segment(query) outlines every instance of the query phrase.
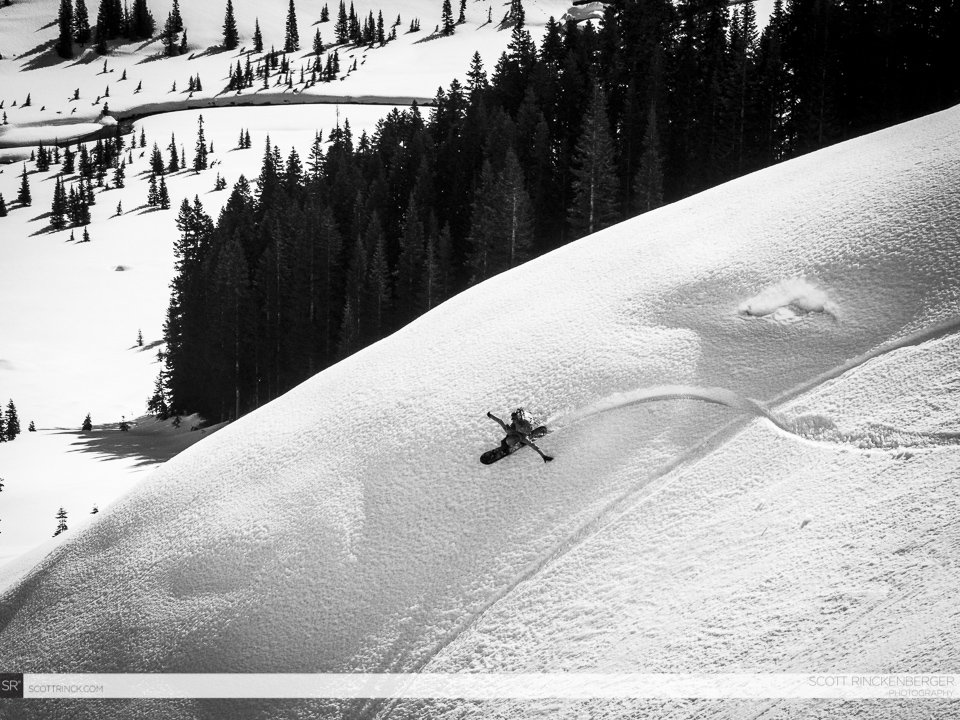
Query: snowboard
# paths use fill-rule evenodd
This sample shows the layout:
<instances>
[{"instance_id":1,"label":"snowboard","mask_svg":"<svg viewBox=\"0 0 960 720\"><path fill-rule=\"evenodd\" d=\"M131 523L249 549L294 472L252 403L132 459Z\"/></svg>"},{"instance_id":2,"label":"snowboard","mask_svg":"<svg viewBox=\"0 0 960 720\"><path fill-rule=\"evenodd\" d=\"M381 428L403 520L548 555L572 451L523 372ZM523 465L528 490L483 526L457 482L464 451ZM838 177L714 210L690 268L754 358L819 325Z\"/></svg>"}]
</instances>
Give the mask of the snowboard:
<instances>
[{"instance_id":1,"label":"snowboard","mask_svg":"<svg viewBox=\"0 0 960 720\"><path fill-rule=\"evenodd\" d=\"M496 448L485 452L481 455L480 460L482 464L489 465L498 461L524 447L522 443L518 443L511 447L506 447L502 444ZM530 437L534 439L540 439L548 433L546 426L539 426L531 432Z\"/></svg>"}]
</instances>

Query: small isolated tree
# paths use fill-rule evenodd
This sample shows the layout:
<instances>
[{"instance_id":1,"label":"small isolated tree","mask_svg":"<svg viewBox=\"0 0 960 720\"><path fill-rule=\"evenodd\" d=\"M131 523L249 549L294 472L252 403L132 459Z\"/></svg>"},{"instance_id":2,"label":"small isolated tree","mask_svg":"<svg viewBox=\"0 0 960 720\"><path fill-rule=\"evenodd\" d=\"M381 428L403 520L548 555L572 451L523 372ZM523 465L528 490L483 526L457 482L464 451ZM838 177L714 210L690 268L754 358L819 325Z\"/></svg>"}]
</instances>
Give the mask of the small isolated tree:
<instances>
[{"instance_id":1,"label":"small isolated tree","mask_svg":"<svg viewBox=\"0 0 960 720\"><path fill-rule=\"evenodd\" d=\"M138 329L137 340L137 346L139 347L143 347L144 343L143 339L142 330Z\"/></svg>"},{"instance_id":2,"label":"small isolated tree","mask_svg":"<svg viewBox=\"0 0 960 720\"><path fill-rule=\"evenodd\" d=\"M88 413L85 418L81 427L81 431L88 432L92 431L92 422L90 413Z\"/></svg>"},{"instance_id":3,"label":"small isolated tree","mask_svg":"<svg viewBox=\"0 0 960 720\"><path fill-rule=\"evenodd\" d=\"M329 17L329 8L326 2L321 10L320 21L321 23L328 22L330 18Z\"/></svg>"},{"instance_id":4,"label":"small isolated tree","mask_svg":"<svg viewBox=\"0 0 960 720\"><path fill-rule=\"evenodd\" d=\"M56 530L53 536L55 537L68 530L67 522L67 511L61 506L56 516L58 522Z\"/></svg>"},{"instance_id":5,"label":"small isolated tree","mask_svg":"<svg viewBox=\"0 0 960 720\"><path fill-rule=\"evenodd\" d=\"M239 37L236 23L234 15L232 0L227 0L223 30L224 47L228 50L232 50L238 47L239 43Z\"/></svg>"},{"instance_id":6,"label":"small isolated tree","mask_svg":"<svg viewBox=\"0 0 960 720\"><path fill-rule=\"evenodd\" d=\"M36 432L35 422L31 420L28 427L28 432Z\"/></svg>"},{"instance_id":7,"label":"small isolated tree","mask_svg":"<svg viewBox=\"0 0 960 720\"><path fill-rule=\"evenodd\" d=\"M255 21L255 29L253 38L254 50L255 53L263 53L263 39L259 24L258 17Z\"/></svg>"},{"instance_id":8,"label":"small isolated tree","mask_svg":"<svg viewBox=\"0 0 960 720\"><path fill-rule=\"evenodd\" d=\"M99 512L98 507L95 503L91 512L91 514L96 514Z\"/></svg>"},{"instance_id":9,"label":"small isolated tree","mask_svg":"<svg viewBox=\"0 0 960 720\"><path fill-rule=\"evenodd\" d=\"M319 29L317 29L314 36L313 45L313 51L315 55L319 55L323 53L325 48L324 47Z\"/></svg>"},{"instance_id":10,"label":"small isolated tree","mask_svg":"<svg viewBox=\"0 0 960 720\"><path fill-rule=\"evenodd\" d=\"M21 432L18 416L13 400L11 399L6 406L4 434L7 441L13 441Z\"/></svg>"},{"instance_id":11,"label":"small isolated tree","mask_svg":"<svg viewBox=\"0 0 960 720\"><path fill-rule=\"evenodd\" d=\"M26 164L24 164L21 179L21 184L17 199L20 204L23 205L28 206L32 204L32 198L26 168Z\"/></svg>"},{"instance_id":12,"label":"small isolated tree","mask_svg":"<svg viewBox=\"0 0 960 720\"><path fill-rule=\"evenodd\" d=\"M193 166L196 172L207 169L208 165L208 151L204 135L203 116L200 114L198 122L198 132L195 150L195 154Z\"/></svg>"},{"instance_id":13,"label":"small isolated tree","mask_svg":"<svg viewBox=\"0 0 960 720\"><path fill-rule=\"evenodd\" d=\"M150 165L152 174L161 175L165 172L165 166L161 152L155 141L151 154Z\"/></svg>"},{"instance_id":14,"label":"small isolated tree","mask_svg":"<svg viewBox=\"0 0 960 720\"><path fill-rule=\"evenodd\" d=\"M8 213L5 201L2 194L0 194L0 217L6 217Z\"/></svg>"}]
</instances>

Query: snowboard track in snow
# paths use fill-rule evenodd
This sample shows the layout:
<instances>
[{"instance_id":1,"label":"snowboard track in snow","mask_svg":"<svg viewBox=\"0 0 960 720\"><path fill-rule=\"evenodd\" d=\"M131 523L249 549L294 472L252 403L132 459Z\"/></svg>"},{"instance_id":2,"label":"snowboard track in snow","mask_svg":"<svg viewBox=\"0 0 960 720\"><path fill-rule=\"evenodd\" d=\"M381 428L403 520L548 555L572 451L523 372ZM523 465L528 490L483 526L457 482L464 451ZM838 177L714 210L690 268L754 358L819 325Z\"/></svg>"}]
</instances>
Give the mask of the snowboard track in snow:
<instances>
[{"instance_id":1,"label":"snowboard track in snow","mask_svg":"<svg viewBox=\"0 0 960 720\"><path fill-rule=\"evenodd\" d=\"M651 482L663 478L678 468L706 457L738 433L757 417L766 418L783 431L801 438L856 448L869 447L883 449L960 445L960 433L917 433L872 423L855 432L839 431L827 417L807 415L785 420L765 405L722 388L702 388L687 386L663 386L614 395L579 409L549 418L562 428L592 415L637 403L679 399L691 399L725 405L741 411L745 416L734 419L606 503L572 532L535 560L439 642L418 665L415 672L422 671L429 663L479 622L488 611L572 550L623 516L646 497L641 494ZM922 344L960 331L960 317L955 317L889 341L785 391L770 401L769 406L781 405L872 360L901 349ZM356 717L385 720L390 717L399 699L365 702Z\"/></svg>"}]
</instances>

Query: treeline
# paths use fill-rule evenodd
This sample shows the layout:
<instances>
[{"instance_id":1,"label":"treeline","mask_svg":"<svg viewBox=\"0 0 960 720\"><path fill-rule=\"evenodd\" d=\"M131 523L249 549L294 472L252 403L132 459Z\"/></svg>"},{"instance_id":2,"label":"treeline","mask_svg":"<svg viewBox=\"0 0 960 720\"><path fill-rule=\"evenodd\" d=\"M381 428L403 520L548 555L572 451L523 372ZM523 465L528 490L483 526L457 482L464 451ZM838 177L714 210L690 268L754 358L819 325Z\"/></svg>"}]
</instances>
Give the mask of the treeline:
<instances>
[{"instance_id":1,"label":"treeline","mask_svg":"<svg viewBox=\"0 0 960 720\"><path fill-rule=\"evenodd\" d=\"M319 134L305 165L294 150L285 157L268 141L259 178L253 184L241 177L216 223L195 199L180 206L177 271L165 331L165 364L149 406L159 415L199 412L210 421L232 419L272 399L323 368L404 325L458 291L568 241L744 173L869 130L950 105L960 97L950 49L960 40L956 4L934 1L921 8L892 3L853 4L834 0L795 0L786 8L778 1L768 27L758 32L751 2L730 10L722 0L694 0L675 6L668 0L641 0L608 9L600 26L550 23L539 49L523 26L522 6L515 2L511 42L489 78L475 55L465 87L456 81L438 93L429 120L415 107L390 113L371 136L353 137L347 124L330 132L325 152Z\"/></svg>"}]
</instances>

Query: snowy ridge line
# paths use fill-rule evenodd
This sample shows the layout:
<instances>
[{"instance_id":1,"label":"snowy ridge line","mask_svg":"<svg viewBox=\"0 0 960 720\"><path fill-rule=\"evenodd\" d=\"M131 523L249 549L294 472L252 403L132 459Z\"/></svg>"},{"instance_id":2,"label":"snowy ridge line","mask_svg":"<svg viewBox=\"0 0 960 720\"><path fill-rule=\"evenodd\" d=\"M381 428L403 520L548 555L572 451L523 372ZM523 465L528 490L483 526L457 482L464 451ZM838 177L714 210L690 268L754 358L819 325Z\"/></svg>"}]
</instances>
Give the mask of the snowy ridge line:
<instances>
[{"instance_id":1,"label":"snowy ridge line","mask_svg":"<svg viewBox=\"0 0 960 720\"><path fill-rule=\"evenodd\" d=\"M639 480L637 484L609 501L569 535L547 551L480 607L474 614L467 618L445 638L438 643L435 649L416 670L420 671L478 622L486 612L570 551L617 520L632 509L634 505L650 496L641 494L651 482L665 477L683 465L699 460L715 450L735 435L756 416L763 415L780 427L775 414L755 401L750 401L757 410L748 417L735 418L703 440L680 454L659 469ZM825 382L835 379L871 360L897 350L915 345L960 331L960 317L954 317L882 344L778 395L770 404L778 405L793 399ZM373 717L377 720L387 720L400 699L392 699L376 715L370 715L382 701L360 709L359 717ZM939 435L955 438L955 444L960 444L960 434L944 434ZM559 419L570 418L565 412ZM696 397L711 402L719 401Z\"/></svg>"}]
</instances>

